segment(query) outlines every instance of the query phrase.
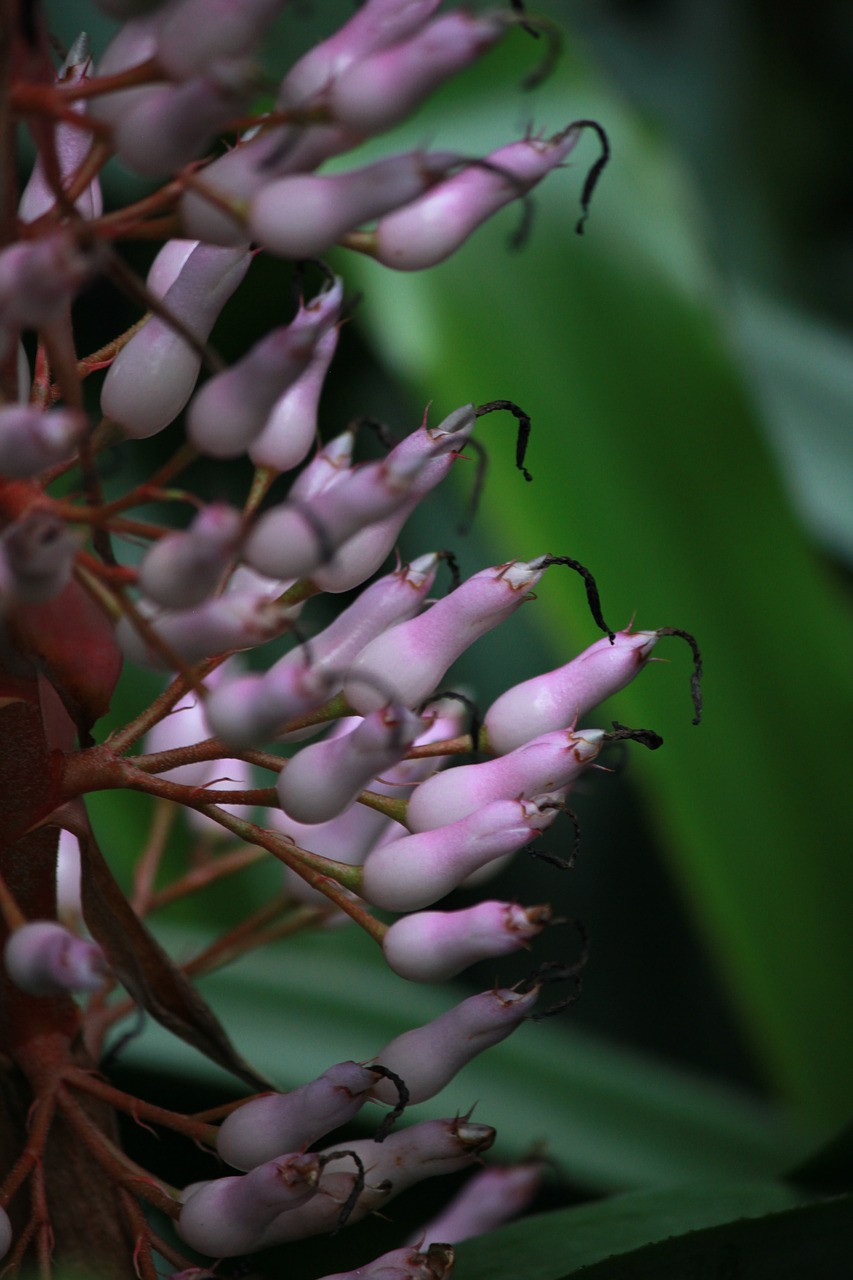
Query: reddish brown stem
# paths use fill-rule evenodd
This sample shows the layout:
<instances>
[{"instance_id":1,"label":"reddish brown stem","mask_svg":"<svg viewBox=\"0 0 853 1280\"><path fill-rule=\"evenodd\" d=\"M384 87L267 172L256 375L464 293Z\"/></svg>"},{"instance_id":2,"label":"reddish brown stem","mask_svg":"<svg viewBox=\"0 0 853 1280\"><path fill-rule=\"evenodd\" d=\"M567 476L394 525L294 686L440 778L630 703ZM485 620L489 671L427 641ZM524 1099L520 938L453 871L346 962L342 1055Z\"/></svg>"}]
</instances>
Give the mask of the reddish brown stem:
<instances>
[{"instance_id":1,"label":"reddish brown stem","mask_svg":"<svg viewBox=\"0 0 853 1280\"><path fill-rule=\"evenodd\" d=\"M45 1146L55 1110L55 1094L51 1093L36 1100L32 1106L28 1141L0 1190L0 1206L5 1207L26 1179L41 1157Z\"/></svg>"},{"instance_id":2,"label":"reddish brown stem","mask_svg":"<svg viewBox=\"0 0 853 1280\"><path fill-rule=\"evenodd\" d=\"M153 1259L151 1235L145 1217L133 1196L124 1189L119 1189L120 1203L135 1241L133 1252L134 1269L139 1280L158 1280L156 1267Z\"/></svg>"},{"instance_id":3,"label":"reddish brown stem","mask_svg":"<svg viewBox=\"0 0 853 1280\"><path fill-rule=\"evenodd\" d=\"M233 874L253 865L267 856L266 851L253 846L248 846L227 854L221 855L202 867L197 867L156 893L151 893L145 901L144 912L148 913L162 908L225 877Z\"/></svg>"},{"instance_id":4,"label":"reddish brown stem","mask_svg":"<svg viewBox=\"0 0 853 1280\"><path fill-rule=\"evenodd\" d=\"M182 967L188 976L197 977L208 974L252 950L256 949L276 937L288 936L318 924L328 913L321 908L303 907L294 909L290 917L276 928L264 930L260 927L293 904L288 894L282 894L200 952Z\"/></svg>"},{"instance_id":5,"label":"reddish brown stem","mask_svg":"<svg viewBox=\"0 0 853 1280\"><path fill-rule=\"evenodd\" d=\"M50 1280L52 1269L53 1235L47 1201L44 1172L41 1162L37 1162L33 1170L30 1184L31 1190L32 1216L35 1227L37 1259L41 1280Z\"/></svg>"},{"instance_id":6,"label":"reddish brown stem","mask_svg":"<svg viewBox=\"0 0 853 1280\"><path fill-rule=\"evenodd\" d=\"M128 1094L116 1088L92 1073L72 1068L65 1074L64 1079L67 1086L93 1095L136 1120L144 1120L172 1129L201 1144L216 1147L216 1128L210 1125L206 1125L180 1113L176 1113Z\"/></svg>"},{"instance_id":7,"label":"reddish brown stem","mask_svg":"<svg viewBox=\"0 0 853 1280\"><path fill-rule=\"evenodd\" d=\"M179 1215L181 1207L176 1192L171 1196L165 1184L131 1160L122 1152L94 1125L85 1112L63 1087L58 1093L58 1104L71 1126L97 1162L116 1183L142 1198L175 1220Z\"/></svg>"}]
</instances>

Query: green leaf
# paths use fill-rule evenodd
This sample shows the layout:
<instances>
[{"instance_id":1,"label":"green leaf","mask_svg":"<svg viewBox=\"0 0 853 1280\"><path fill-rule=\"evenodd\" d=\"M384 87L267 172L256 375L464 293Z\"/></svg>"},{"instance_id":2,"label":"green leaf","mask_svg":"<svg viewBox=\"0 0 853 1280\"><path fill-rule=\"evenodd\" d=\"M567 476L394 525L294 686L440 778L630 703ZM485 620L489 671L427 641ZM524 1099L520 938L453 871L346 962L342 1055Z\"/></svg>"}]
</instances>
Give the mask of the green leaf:
<instances>
[{"instance_id":1,"label":"green leaf","mask_svg":"<svg viewBox=\"0 0 853 1280\"><path fill-rule=\"evenodd\" d=\"M767 423L792 495L805 520L827 547L837 555L853 563L853 433L849 430L853 411L853 344L847 335L806 314L772 301L755 290L743 289L738 293L735 314L742 358L761 399Z\"/></svg>"},{"instance_id":2,"label":"green leaf","mask_svg":"<svg viewBox=\"0 0 853 1280\"><path fill-rule=\"evenodd\" d=\"M573 1180L596 1190L659 1185L672 1182L766 1176L793 1163L816 1143L815 1133L793 1123L779 1112L715 1084L615 1048L591 1036L550 1023L528 1024L465 1068L439 1097L413 1109L413 1120L464 1112L476 1101L478 1118L498 1127L498 1158L517 1159L540 1140ZM389 971L372 941L350 928L297 938L265 950L204 981L203 992L243 1054L280 1087L292 1087L314 1078L335 1061L372 1058L393 1037L442 1013L461 997L459 992L406 983ZM151 1023L124 1053L129 1062L155 1070L176 1070L226 1083L226 1076ZM191 932L172 936L170 951L186 957L202 943Z\"/></svg>"},{"instance_id":3,"label":"green leaf","mask_svg":"<svg viewBox=\"0 0 853 1280\"><path fill-rule=\"evenodd\" d=\"M681 625L698 635L706 659L706 723L690 728L686 655L672 639L659 647L672 667L653 667L618 698L619 720L661 730L667 749L633 763L666 854L726 982L757 1060L783 1095L828 1120L842 1121L853 1109L853 1022L848 1015L853 946L848 905L853 895L845 781L839 765L847 753L847 724L837 709L853 700L850 616L797 524L765 446L753 402L727 343L725 296L708 260L690 192L666 149L573 61L551 79L534 118L553 129L571 111L604 120L612 135L614 159L602 178L584 240L570 235L580 178L556 174L537 192L538 216L527 251L511 257L503 244L512 213L481 230L450 263L411 277L346 262L366 295L361 315L380 347L423 399L435 397L435 420L458 404L511 396L532 416L531 487L515 473L492 419L477 434L489 440L494 461L482 518L493 538L495 561L550 552L576 557L595 572L610 625L624 626L637 610L637 626ZM522 70L515 44L462 84L446 118L427 116L436 144L483 152L518 134L518 102L509 89ZM553 576L541 586L534 615L551 637L556 665L596 637L578 587ZM400 144L424 137L422 117ZM519 654L514 678L532 675Z\"/></svg>"},{"instance_id":4,"label":"green leaf","mask_svg":"<svg viewBox=\"0 0 853 1280\"><path fill-rule=\"evenodd\" d=\"M669 1240L590 1267L565 1273L561 1280L580 1274L587 1280L680 1280L697 1275L735 1276L740 1280L797 1280L806 1275L812 1280L835 1280L848 1274L853 1243L853 1198L845 1197L831 1201L794 1208L785 1212L743 1220Z\"/></svg>"},{"instance_id":5,"label":"green leaf","mask_svg":"<svg viewBox=\"0 0 853 1280\"><path fill-rule=\"evenodd\" d=\"M785 1175L789 1181L805 1186L817 1188L825 1192L836 1192L853 1188L853 1123L850 1123L815 1151L810 1153L793 1169Z\"/></svg>"},{"instance_id":6,"label":"green leaf","mask_svg":"<svg viewBox=\"0 0 853 1280\"><path fill-rule=\"evenodd\" d=\"M457 1273L466 1280L557 1280L608 1259L637 1257L637 1251L653 1253L648 1247L688 1233L703 1233L722 1224L732 1227L732 1219L759 1218L797 1204L797 1195L776 1182L751 1184L712 1185L619 1195L596 1203L526 1218L483 1237L457 1245Z\"/></svg>"}]
</instances>

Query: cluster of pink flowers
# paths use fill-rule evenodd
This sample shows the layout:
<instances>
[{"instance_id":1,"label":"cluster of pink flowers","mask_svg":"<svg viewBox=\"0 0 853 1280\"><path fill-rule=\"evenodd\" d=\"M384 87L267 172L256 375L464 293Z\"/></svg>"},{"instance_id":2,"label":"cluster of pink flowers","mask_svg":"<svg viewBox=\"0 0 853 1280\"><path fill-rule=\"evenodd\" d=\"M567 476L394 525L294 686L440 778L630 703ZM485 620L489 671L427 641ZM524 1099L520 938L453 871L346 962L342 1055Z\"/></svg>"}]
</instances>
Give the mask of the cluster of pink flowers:
<instances>
[{"instance_id":1,"label":"cluster of pink flowers","mask_svg":"<svg viewBox=\"0 0 853 1280\"><path fill-rule=\"evenodd\" d=\"M0 743L2 768L25 740L53 759L49 775L11 823L0 879L5 940L3 1050L29 1081L36 1133L0 1188L0 1248L20 1267L32 1247L48 1258L53 1235L40 1164L52 1123L69 1126L117 1188L141 1276L155 1276L154 1253L189 1275L179 1241L211 1259L240 1255L356 1222L422 1179L479 1163L496 1130L461 1116L391 1127L405 1108L433 1097L474 1057L539 1015L544 969L516 987L483 991L383 1046L369 1062L340 1062L292 1093L262 1093L231 1110L220 1126L156 1109L96 1077L71 1046L85 1039L94 1066L105 1031L127 1008L109 996L117 979L150 1014L245 1079L261 1084L143 922L158 905L241 869L262 849L286 865L283 914L295 930L352 918L379 943L390 969L411 982L442 982L475 963L528 947L553 919L548 905L492 900L451 912L436 904L457 887L482 880L559 819L571 788L614 738L660 745L652 732L577 728L579 719L636 677L668 629L613 632L605 623L593 575L571 558L541 553L482 569L433 600L436 575L449 554L436 548L387 570L408 516L450 472L484 415L509 408L528 429L525 413L507 401L465 405L398 438L380 461L354 464L355 428L320 444L317 409L343 321L344 282L320 262L322 286L228 368L207 342L222 309L269 254L304 263L341 244L399 270L423 269L448 257L485 219L528 192L569 155L587 122L509 142L481 160L446 151L414 151L328 175L320 167L401 121L435 90L524 23L517 10L438 13L439 0L367 0L343 27L288 70L268 112L251 114L260 84L252 58L284 0L102 0L123 23L95 67L81 38L54 82L38 6L20 6L10 110L33 131L39 155L0 250L0 693L32 717ZM466 733L463 699L445 696L446 675L463 652L518 609L554 564L580 572L602 638L566 665L507 690ZM156 856L142 856L130 904L87 830L80 799L89 790L126 786L184 806L203 840L226 836L195 872L158 891ZM453 1268L452 1242L491 1228L531 1201L541 1172L537 1161L478 1173L447 1212L415 1240L347 1276L439 1280ZM235 1171L180 1189L139 1173L84 1116L79 1098L87 1097L194 1137ZM78 357L71 314L97 275L106 273L148 309L141 321L92 358ZM102 493L98 459L113 442L173 431L182 414L186 430L159 473L112 502ZM172 673L164 693L101 744L91 729L108 704L123 659ZM174 481L196 456L252 460L255 478L243 506L202 502ZM110 157L160 185L136 205L105 213L97 175ZM55 906L56 842L39 888L18 873L34 828L63 829L59 909ZM392 1108L374 1136L339 1148L316 1146L370 1100ZM121 262L116 242L159 235L165 240L143 283ZM131 516L153 496L193 510L178 531ZM326 629L311 633L311 598L361 589ZM282 658L252 672L229 659L285 635L294 641ZM179 1243L156 1236L139 1211L138 1196L174 1218ZM62 1052L47 1065L35 1031L53 1016ZM85 378L103 368L99 419L86 410ZM114 538L145 543L141 560L119 564ZM285 498L267 503L274 481L295 471ZM28 1178L34 1191L29 1219L18 1194ZM278 774L275 788L259 785L259 769ZM229 953L256 944L249 928ZM442 767L476 751L481 762Z\"/></svg>"}]
</instances>

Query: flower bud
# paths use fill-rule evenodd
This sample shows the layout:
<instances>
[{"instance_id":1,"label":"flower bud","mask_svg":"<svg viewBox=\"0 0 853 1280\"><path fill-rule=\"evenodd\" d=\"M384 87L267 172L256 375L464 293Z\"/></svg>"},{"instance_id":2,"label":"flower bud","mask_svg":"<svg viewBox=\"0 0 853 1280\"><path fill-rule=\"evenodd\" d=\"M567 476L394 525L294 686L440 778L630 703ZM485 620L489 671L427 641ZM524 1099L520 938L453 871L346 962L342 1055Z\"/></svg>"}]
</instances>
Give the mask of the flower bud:
<instances>
[{"instance_id":1,"label":"flower bud","mask_svg":"<svg viewBox=\"0 0 853 1280\"><path fill-rule=\"evenodd\" d=\"M223 503L215 503L202 510L186 531L167 535L155 544L147 553L139 569L139 586L144 595L158 604L168 608L191 607L200 604L214 592L239 544L243 521L239 512Z\"/></svg>"},{"instance_id":2,"label":"flower bud","mask_svg":"<svg viewBox=\"0 0 853 1280\"><path fill-rule=\"evenodd\" d=\"M417 1233L417 1241L421 1248L433 1242L456 1243L485 1234L496 1229L525 1211L533 1200L542 1183L543 1165L540 1160L512 1166L486 1168L473 1175L460 1192L433 1221Z\"/></svg>"},{"instance_id":3,"label":"flower bud","mask_svg":"<svg viewBox=\"0 0 853 1280\"><path fill-rule=\"evenodd\" d=\"M444 1280L451 1275L454 1264L454 1251L446 1244L434 1244L422 1251L417 1242L389 1252L353 1271L326 1276L321 1280Z\"/></svg>"},{"instance_id":4,"label":"flower bud","mask_svg":"<svg viewBox=\"0 0 853 1280\"><path fill-rule=\"evenodd\" d=\"M387 267L408 271L421 270L445 260L465 242L474 230L505 205L527 193L569 154L577 142L580 132L569 130L550 139L530 138L510 144L489 154L481 165L474 163L446 179L416 201L383 217L370 238L370 255Z\"/></svg>"},{"instance_id":5,"label":"flower bud","mask_svg":"<svg viewBox=\"0 0 853 1280\"><path fill-rule=\"evenodd\" d=\"M321 125L267 127L257 134L247 135L238 145L204 168L203 186L225 202L248 202L274 179L290 174L311 172L326 160L347 150L359 140L341 126ZM210 244L232 246L249 243L251 236L243 218L231 214L206 197L203 190L189 188L180 199L181 222L185 232Z\"/></svg>"},{"instance_id":6,"label":"flower bud","mask_svg":"<svg viewBox=\"0 0 853 1280\"><path fill-rule=\"evenodd\" d=\"M265 1230L283 1211L290 1212L316 1195L322 1165L318 1155L293 1153L260 1165L247 1174L216 1179L187 1189L185 1202L176 1225L179 1234L191 1247L214 1257L227 1257L249 1252L257 1248Z\"/></svg>"},{"instance_id":7,"label":"flower bud","mask_svg":"<svg viewBox=\"0 0 853 1280\"><path fill-rule=\"evenodd\" d=\"M377 50L407 39L427 23L439 6L441 0L366 0L355 14L333 35L310 49L289 71L280 88L279 101L281 106L303 106L321 99L334 80L354 63Z\"/></svg>"},{"instance_id":8,"label":"flower bud","mask_svg":"<svg viewBox=\"0 0 853 1280\"><path fill-rule=\"evenodd\" d=\"M207 66L205 73L178 85L160 85L119 115L113 133L113 143L119 160L131 171L149 178L162 178L177 171L201 154L218 136L227 123L242 112L250 100L254 69L239 58L223 58Z\"/></svg>"},{"instance_id":9,"label":"flower bud","mask_svg":"<svg viewBox=\"0 0 853 1280\"><path fill-rule=\"evenodd\" d=\"M163 298L180 273L192 252L199 244L198 240L178 238L166 241L156 255L146 278L146 289L159 298Z\"/></svg>"},{"instance_id":10,"label":"flower bud","mask_svg":"<svg viewBox=\"0 0 853 1280\"><path fill-rule=\"evenodd\" d=\"M455 822L429 831L408 835L384 844L370 853L365 864L359 893L368 903L393 912L413 911L431 905L462 884L467 877L495 859L514 852L551 824L557 811L553 809L542 811L534 801L496 800Z\"/></svg>"},{"instance_id":11,"label":"flower bud","mask_svg":"<svg viewBox=\"0 0 853 1280\"><path fill-rule=\"evenodd\" d=\"M388 1134L381 1144L369 1137L348 1143L347 1149L362 1158L370 1185L376 1185L386 1180L392 1184L391 1193L396 1196L409 1187L429 1177L455 1172L472 1163L493 1145L496 1133L493 1127L457 1118L424 1121Z\"/></svg>"},{"instance_id":12,"label":"flower bud","mask_svg":"<svg viewBox=\"0 0 853 1280\"><path fill-rule=\"evenodd\" d=\"M117 75L148 62L156 53L158 31L172 5L164 4L158 8L123 22L99 59L98 72L101 77ZM156 91L150 84L97 95L88 101L88 110L93 117L113 127L122 114Z\"/></svg>"},{"instance_id":13,"label":"flower bud","mask_svg":"<svg viewBox=\"0 0 853 1280\"><path fill-rule=\"evenodd\" d=\"M235 747L245 747L274 738L288 722L319 707L330 697L338 682L334 674L305 664L292 664L279 669L273 668L264 675L247 675L222 685L211 694L206 707L207 722L213 734Z\"/></svg>"},{"instance_id":14,"label":"flower bud","mask_svg":"<svg viewBox=\"0 0 853 1280\"><path fill-rule=\"evenodd\" d=\"M496 901L485 901L465 910L453 912L422 912L402 917L388 929L382 944L386 960L392 970L409 981L442 983L477 961L509 954L526 946L550 922L551 912L547 905L524 908L515 904Z\"/></svg>"},{"instance_id":15,"label":"flower bud","mask_svg":"<svg viewBox=\"0 0 853 1280\"><path fill-rule=\"evenodd\" d=\"M178 4L171 6L160 27L157 42L156 55L159 63L174 80L183 80L202 73L218 58L251 54L263 38L267 30L284 6L284 0L181 0Z\"/></svg>"},{"instance_id":16,"label":"flower bud","mask_svg":"<svg viewBox=\"0 0 853 1280\"><path fill-rule=\"evenodd\" d=\"M297 476L290 487L289 498L304 502L339 481L348 474L351 468L355 438L354 431L346 430L317 451L314 457Z\"/></svg>"},{"instance_id":17,"label":"flower bud","mask_svg":"<svg viewBox=\"0 0 853 1280\"><path fill-rule=\"evenodd\" d=\"M500 758L473 765L460 766L431 778L418 787L407 808L406 821L413 831L427 831L457 820L496 800L514 796L526 799L562 789L574 781L599 754L605 738L603 730L593 729L580 731L559 731L541 736Z\"/></svg>"},{"instance_id":18,"label":"flower bud","mask_svg":"<svg viewBox=\"0 0 853 1280\"><path fill-rule=\"evenodd\" d=\"M191 691L177 703L171 712L152 727L145 739L145 753L157 753L194 745L208 738L204 704L195 692ZM218 759L184 764L158 774L164 779L195 788L249 790L253 785L252 767L240 759ZM184 811L190 826L204 835L223 835L222 827L206 815L189 808ZM233 669L232 663L225 663L206 677L205 686L212 691L222 686ZM247 819L251 811L249 806L223 805L225 811Z\"/></svg>"},{"instance_id":19,"label":"flower bud","mask_svg":"<svg viewBox=\"0 0 853 1280\"><path fill-rule=\"evenodd\" d=\"M85 433L88 425L85 415L78 410L63 408L42 410L33 404L0 407L0 473L8 477L21 478L35 476L44 470L68 459Z\"/></svg>"},{"instance_id":20,"label":"flower bud","mask_svg":"<svg viewBox=\"0 0 853 1280\"><path fill-rule=\"evenodd\" d=\"M292 470L305 459L318 435L318 408L324 382L338 343L338 328L334 325L322 335L305 370L275 404L258 438L249 446L248 453L255 466L271 467L280 473Z\"/></svg>"},{"instance_id":21,"label":"flower bud","mask_svg":"<svg viewBox=\"0 0 853 1280\"><path fill-rule=\"evenodd\" d=\"M63 926L53 921L32 921L14 930L7 940L4 952L5 967L12 982L22 990L33 996L57 995L66 992L90 993L101 989L108 975L108 967L102 950L96 943L76 936Z\"/></svg>"},{"instance_id":22,"label":"flower bud","mask_svg":"<svg viewBox=\"0 0 853 1280\"><path fill-rule=\"evenodd\" d=\"M351 733L305 747L289 761L279 777L277 788L280 804L285 813L304 823L323 822L343 812L372 778L400 760L423 728L422 720L402 707L392 704L366 717Z\"/></svg>"},{"instance_id":23,"label":"flower bud","mask_svg":"<svg viewBox=\"0 0 853 1280\"><path fill-rule=\"evenodd\" d=\"M370 1069L351 1061L334 1065L316 1079L288 1093L267 1094L251 1100L231 1113L221 1124L217 1138L217 1152L224 1161L238 1169L251 1169L286 1152L303 1149L353 1118L365 1102L378 1077Z\"/></svg>"},{"instance_id":24,"label":"flower bud","mask_svg":"<svg viewBox=\"0 0 853 1280\"><path fill-rule=\"evenodd\" d=\"M360 531L375 525L400 510L414 492L422 497L424 477L429 488L446 473L447 456L466 439L476 420L471 405L455 413L436 429L422 427L405 438L385 459L342 474L337 482L309 498L294 500L294 489L288 501L263 515L246 541L245 559L255 568L266 574L300 577L312 574L330 561L333 568L337 549ZM364 578L377 568L387 552L381 545L379 558L368 566ZM382 704L381 696L373 702L371 709Z\"/></svg>"},{"instance_id":25,"label":"flower bud","mask_svg":"<svg viewBox=\"0 0 853 1280\"><path fill-rule=\"evenodd\" d=\"M382 49L354 62L334 78L328 92L329 109L337 121L365 135L381 132L398 124L449 78L471 64L498 41L507 29L505 21L496 15L476 16L460 10L441 16L407 40Z\"/></svg>"},{"instance_id":26,"label":"flower bud","mask_svg":"<svg viewBox=\"0 0 853 1280\"><path fill-rule=\"evenodd\" d=\"M291 324L273 330L258 342L233 366L209 380L191 402L187 417L187 432L192 443L202 452L215 457L230 458L239 456L260 436L277 402L305 371L320 339L337 318L341 297L341 286L339 282L302 309Z\"/></svg>"},{"instance_id":27,"label":"flower bud","mask_svg":"<svg viewBox=\"0 0 853 1280\"><path fill-rule=\"evenodd\" d=\"M249 211L249 228L253 237L279 256L300 259L321 256L345 233L414 199L430 188L460 157L450 152L425 153L418 151L383 159L358 170L338 174L318 176L303 174L285 177L269 183L252 200Z\"/></svg>"},{"instance_id":28,"label":"flower bud","mask_svg":"<svg viewBox=\"0 0 853 1280\"><path fill-rule=\"evenodd\" d=\"M392 687L400 701L409 706L419 705L433 691L451 664L477 639L506 618L531 597L527 590L536 584L544 571L536 562L514 561L484 570L468 579L424 613L385 632L365 648L353 664L345 685L346 698L356 710L364 712L375 707L382 697L375 686L379 679Z\"/></svg>"},{"instance_id":29,"label":"flower bud","mask_svg":"<svg viewBox=\"0 0 853 1280\"><path fill-rule=\"evenodd\" d=\"M529 1016L538 994L538 988L524 993L508 989L491 990L470 997L429 1023L394 1038L376 1055L375 1060L399 1076L405 1084L413 1104L428 1100L444 1089L463 1067L475 1057L510 1036ZM373 1087L371 1096L390 1104L396 1103L396 1091L388 1080L381 1079Z\"/></svg>"},{"instance_id":30,"label":"flower bud","mask_svg":"<svg viewBox=\"0 0 853 1280\"><path fill-rule=\"evenodd\" d=\"M0 252L0 328L5 334L6 346L17 329L46 329L60 319L80 288L96 270L100 260L100 253L97 245L81 245L71 230L62 228L35 239L18 241Z\"/></svg>"},{"instance_id":31,"label":"flower bud","mask_svg":"<svg viewBox=\"0 0 853 1280\"><path fill-rule=\"evenodd\" d=\"M574 723L602 701L623 689L646 664L659 637L656 632L626 630L616 634L612 643L604 636L570 662L557 669L535 677L511 688L497 698L486 714L484 723L489 749L500 754L512 751L531 739Z\"/></svg>"},{"instance_id":32,"label":"flower bud","mask_svg":"<svg viewBox=\"0 0 853 1280\"><path fill-rule=\"evenodd\" d=\"M164 317L152 316L119 353L108 372L101 392L101 406L103 414L121 425L126 434L136 439L146 438L159 432L176 418L191 396L201 364L201 357ZM232 295L246 274L252 257L246 248L222 249L199 243L192 251L162 299L164 307L190 329L199 341L206 340L224 304Z\"/></svg>"},{"instance_id":33,"label":"flower bud","mask_svg":"<svg viewBox=\"0 0 853 1280\"><path fill-rule=\"evenodd\" d=\"M437 553L429 553L381 578L364 589L347 609L343 610L331 624L306 644L292 651L269 669L268 676L293 664L310 664L315 670L322 667L339 677L338 685L354 659L367 644L389 627L417 613L434 581L440 558Z\"/></svg>"},{"instance_id":34,"label":"flower bud","mask_svg":"<svg viewBox=\"0 0 853 1280\"><path fill-rule=\"evenodd\" d=\"M81 884L81 858L78 838L63 827L59 834L57 854L56 889L57 914L59 921L69 929L76 930L82 919Z\"/></svg>"},{"instance_id":35,"label":"flower bud","mask_svg":"<svg viewBox=\"0 0 853 1280\"><path fill-rule=\"evenodd\" d=\"M73 176L87 155L91 144L91 138L87 130L65 122L57 122L53 129L53 143L60 181L64 184ZM54 207L56 203L56 194L46 177L42 157L38 155L19 203L18 216L23 223L31 223ZM75 41L57 78L58 82L67 85L80 83L91 75L92 65L88 52L88 38L84 32ZM103 208L100 184L96 177L75 201L75 207L83 219L99 218ZM78 101L71 104L70 109L77 114L85 115L85 102Z\"/></svg>"},{"instance_id":36,"label":"flower bud","mask_svg":"<svg viewBox=\"0 0 853 1280\"><path fill-rule=\"evenodd\" d=\"M11 592L18 601L29 604L38 604L57 597L70 580L75 556L79 545L76 537L58 517L45 510L35 510L21 517L4 531L1 543L11 578Z\"/></svg>"},{"instance_id":37,"label":"flower bud","mask_svg":"<svg viewBox=\"0 0 853 1280\"><path fill-rule=\"evenodd\" d=\"M395 1196L421 1180L466 1168L494 1143L495 1130L491 1127L456 1118L452 1120L427 1121L390 1135L381 1145L370 1139L349 1143L346 1149L354 1151L365 1165L366 1183L345 1221L353 1224L383 1206ZM320 1181L320 1194L303 1206L280 1215L263 1234L262 1247L330 1231L337 1226L341 1208L354 1188L355 1174L324 1171Z\"/></svg>"},{"instance_id":38,"label":"flower bud","mask_svg":"<svg viewBox=\"0 0 853 1280\"><path fill-rule=\"evenodd\" d=\"M140 607L155 632L174 654L190 664L219 654L250 649L281 634L289 625L291 613L266 597L236 591L213 599L193 609L177 611L157 611L143 603ZM169 665L159 653L150 647L127 617L122 617L116 630L117 642L128 659L142 666L167 669Z\"/></svg>"},{"instance_id":39,"label":"flower bud","mask_svg":"<svg viewBox=\"0 0 853 1280\"><path fill-rule=\"evenodd\" d=\"M364 804L354 803L343 813L325 823L315 824L298 823L280 810L268 810L267 823L289 837L300 847L316 854L352 865L362 864L369 852L388 837L392 839L406 834L406 828ZM369 782L368 789L381 795L408 798L411 786L443 766L450 757L423 757L415 759L404 759ZM459 703L446 703L447 711L437 716L425 733L416 738L416 747L454 736L461 729ZM285 883L292 896L298 901L329 906L329 899L288 868L285 872ZM348 733L361 718L351 717L337 723L335 732ZM338 918L334 917L327 923L338 923ZM339 913L341 924L347 918Z\"/></svg>"}]
</instances>

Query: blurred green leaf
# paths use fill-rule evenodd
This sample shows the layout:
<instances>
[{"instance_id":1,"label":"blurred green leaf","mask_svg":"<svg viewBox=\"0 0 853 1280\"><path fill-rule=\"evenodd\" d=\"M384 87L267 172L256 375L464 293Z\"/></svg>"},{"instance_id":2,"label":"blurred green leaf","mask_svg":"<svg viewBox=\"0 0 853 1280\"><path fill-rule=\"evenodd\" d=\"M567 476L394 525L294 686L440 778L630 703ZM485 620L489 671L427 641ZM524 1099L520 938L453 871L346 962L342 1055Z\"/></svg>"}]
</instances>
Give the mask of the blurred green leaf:
<instances>
[{"instance_id":1,"label":"blurred green leaf","mask_svg":"<svg viewBox=\"0 0 853 1280\"><path fill-rule=\"evenodd\" d=\"M467 1280L564 1280L581 1274L591 1280L680 1280L696 1276L737 1276L738 1280L835 1280L848 1274L853 1238L853 1196L812 1204L797 1204L795 1195L776 1184L747 1185L682 1189L620 1196L591 1205L526 1219L489 1235L458 1246L458 1265Z\"/></svg>"},{"instance_id":2,"label":"blurred green leaf","mask_svg":"<svg viewBox=\"0 0 853 1280\"><path fill-rule=\"evenodd\" d=\"M736 1219L757 1218L789 1208L798 1202L795 1193L777 1183L710 1185L629 1194L574 1208L531 1217L457 1246L457 1266L467 1280L556 1280L601 1262L633 1259L639 1251L655 1254L648 1246L690 1233L701 1233ZM673 1272L680 1277L692 1273ZM658 1276L652 1268L647 1274Z\"/></svg>"},{"instance_id":3,"label":"blurred green leaf","mask_svg":"<svg viewBox=\"0 0 853 1280\"><path fill-rule=\"evenodd\" d=\"M746 288L738 293L734 315L741 357L760 397L770 435L776 449L792 496L809 527L833 553L853 564L853 343L848 336L813 317Z\"/></svg>"},{"instance_id":4,"label":"blurred green leaf","mask_svg":"<svg viewBox=\"0 0 853 1280\"><path fill-rule=\"evenodd\" d=\"M757 1059L781 1093L826 1119L844 1119L853 1108L853 1022L848 1015L853 946L848 906L853 891L843 759L847 755L845 707L853 701L850 616L794 519L763 441L756 410L727 342L726 295L709 262L692 196L668 151L569 55L544 91L534 117L552 129L571 115L598 117L610 128L614 157L600 184L584 240L572 236L580 178L555 175L537 193L538 217L526 252L511 257L504 246L512 211L485 228L449 263L410 277L347 261L345 270L365 291L363 319L384 353L424 398L435 397L435 420L459 403L511 396L532 415L531 488L513 471L497 427L483 426L494 460L482 516L494 539L496 561L548 551L576 556L596 573L607 619L623 627L636 611L640 628L679 624L697 634L705 653L707 714L701 730L689 727L687 656L673 640L659 646L673 668L652 668L618 699L620 720L661 730L668 749L633 763L663 844L728 986ZM512 44L443 98L444 110L425 117L437 141L483 152L519 133L519 98L511 93L528 48ZM596 637L576 585L553 577L542 584L537 612L560 662ZM422 140L425 126L419 121L400 142ZM577 162L590 164L595 150L584 141ZM518 655L516 679L532 674Z\"/></svg>"},{"instance_id":5,"label":"blurred green leaf","mask_svg":"<svg viewBox=\"0 0 853 1280\"><path fill-rule=\"evenodd\" d=\"M809 1187L817 1188L824 1192L837 1192L849 1190L853 1185L853 1124L848 1124L838 1133L807 1156L793 1169L787 1172L786 1176L789 1181Z\"/></svg>"},{"instance_id":6,"label":"blurred green leaf","mask_svg":"<svg viewBox=\"0 0 853 1280\"><path fill-rule=\"evenodd\" d=\"M476 1100L478 1117L498 1128L497 1156L516 1159L541 1140L573 1181L598 1190L673 1182L766 1176L790 1165L815 1144L816 1135L774 1110L726 1088L607 1045L594 1037L548 1023L523 1025L511 1038L474 1061L437 1098L414 1109L413 1118L439 1117L467 1110ZM391 974L371 940L351 927L302 937L271 947L204 981L202 990L245 1057L284 1088L310 1081L336 1061L374 1057L392 1037L437 1016L451 1006L460 993L407 983ZM130 1064L163 1071L175 1070L225 1083L227 1076L151 1023L124 1053ZM173 955L187 957L202 943L191 932L166 937Z\"/></svg>"}]
</instances>

